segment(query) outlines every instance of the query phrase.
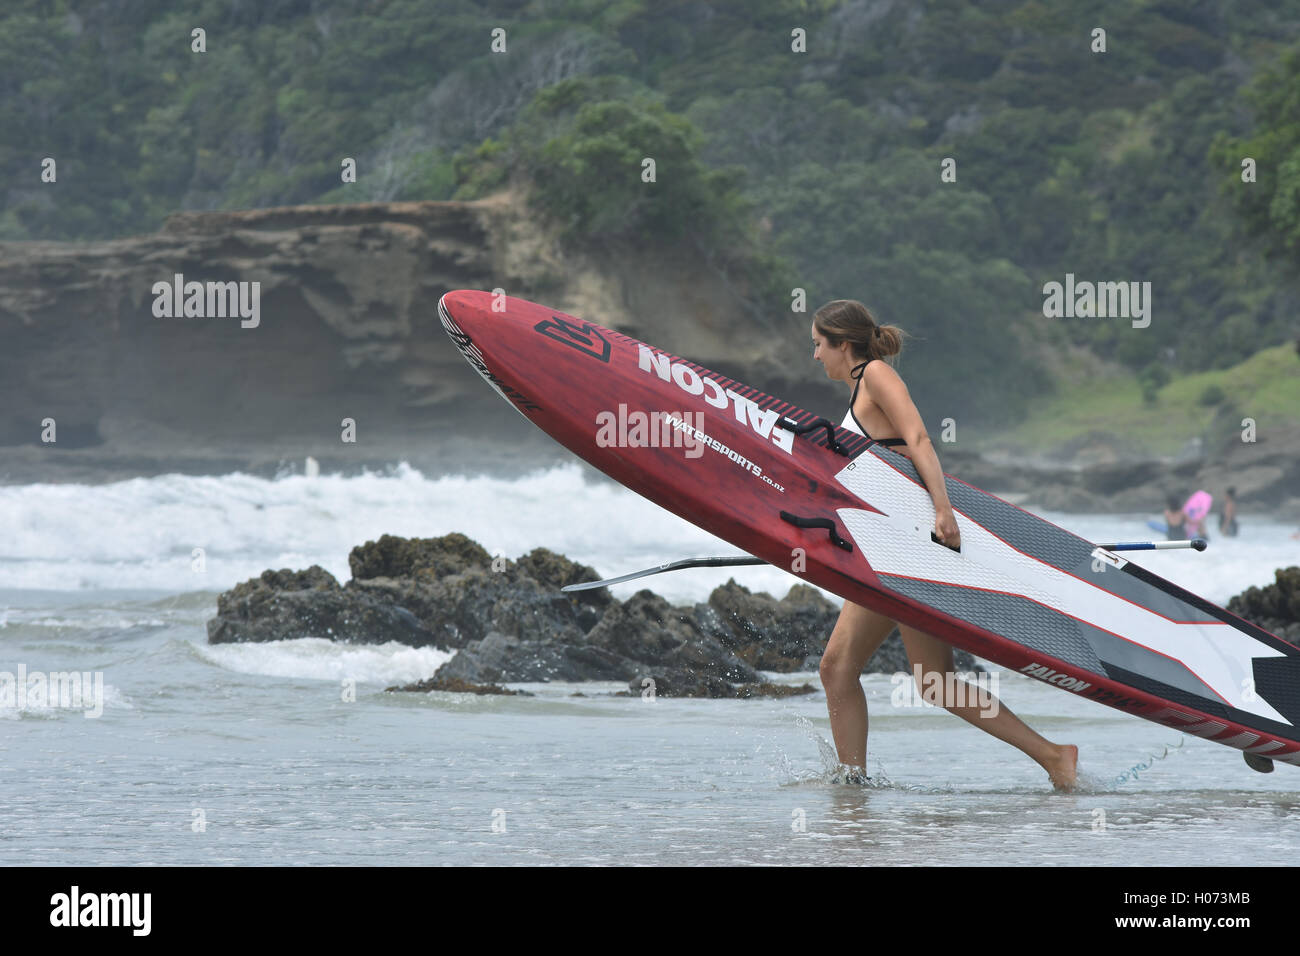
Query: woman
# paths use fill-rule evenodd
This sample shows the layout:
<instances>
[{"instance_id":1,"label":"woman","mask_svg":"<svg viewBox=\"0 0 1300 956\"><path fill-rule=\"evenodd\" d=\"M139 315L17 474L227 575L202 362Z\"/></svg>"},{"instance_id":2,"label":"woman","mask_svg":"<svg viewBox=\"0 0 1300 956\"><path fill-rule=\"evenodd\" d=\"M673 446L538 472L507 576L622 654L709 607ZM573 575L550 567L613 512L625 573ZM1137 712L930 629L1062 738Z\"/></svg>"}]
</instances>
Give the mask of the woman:
<instances>
[{"instance_id":1,"label":"woman","mask_svg":"<svg viewBox=\"0 0 1300 956\"><path fill-rule=\"evenodd\" d=\"M1181 499L1176 494L1171 494L1167 496L1166 508L1164 514L1166 525L1167 540L1184 540L1187 535L1186 523L1187 517L1180 503Z\"/></svg>"},{"instance_id":2,"label":"woman","mask_svg":"<svg viewBox=\"0 0 1300 956\"><path fill-rule=\"evenodd\" d=\"M818 309L813 320L814 359L822 363L829 379L853 384L852 399L842 426L870 437L911 459L930 494L936 510L934 533L944 544L959 548L961 540L937 457L904 382L885 359L901 352L902 331L893 326L878 326L866 307L854 300L835 300ZM825 691L833 736L847 782L865 782L867 721L866 701L859 678L863 667L897 623L875 611L846 601L821 659L820 674ZM1076 784L1077 746L1052 744L1031 729L989 694L969 706L956 702L977 700L973 688L956 689L952 647L908 625L897 624L914 674L923 692L936 686L934 674L944 675L936 683L945 699L939 700L932 690L925 698L1019 749L1045 769L1056 789L1069 790Z\"/></svg>"}]
</instances>

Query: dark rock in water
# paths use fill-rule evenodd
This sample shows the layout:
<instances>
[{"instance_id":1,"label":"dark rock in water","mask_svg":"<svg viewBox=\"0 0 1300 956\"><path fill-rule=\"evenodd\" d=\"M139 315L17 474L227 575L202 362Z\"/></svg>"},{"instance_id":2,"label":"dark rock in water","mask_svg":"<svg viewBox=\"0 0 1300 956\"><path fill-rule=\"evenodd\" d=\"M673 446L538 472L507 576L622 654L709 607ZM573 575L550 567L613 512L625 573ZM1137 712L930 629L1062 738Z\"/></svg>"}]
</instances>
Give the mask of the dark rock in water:
<instances>
[{"instance_id":1,"label":"dark rock in water","mask_svg":"<svg viewBox=\"0 0 1300 956\"><path fill-rule=\"evenodd\" d=\"M1300 644L1300 565L1275 570L1275 582L1262 588L1252 587L1228 601L1227 610L1295 644Z\"/></svg>"},{"instance_id":2,"label":"dark rock in water","mask_svg":"<svg viewBox=\"0 0 1300 956\"><path fill-rule=\"evenodd\" d=\"M495 622L511 629L512 633L491 632L479 641L470 643L437 671L439 676L453 676L471 680L534 681L624 680L647 664L687 670L705 677L714 677L726 683L758 681L758 673L715 640L703 634L688 610L673 607L650 591L640 591L625 603L611 601L605 615L585 634L548 632L536 625L541 616L527 617L530 595L522 594L521 603L507 602L497 608Z\"/></svg>"},{"instance_id":3,"label":"dark rock in water","mask_svg":"<svg viewBox=\"0 0 1300 956\"><path fill-rule=\"evenodd\" d=\"M508 689L495 684L477 684L455 678L446 679L433 677L411 684L386 688L386 692L424 692L439 691L485 695L535 696L525 691Z\"/></svg>"},{"instance_id":4,"label":"dark rock in water","mask_svg":"<svg viewBox=\"0 0 1300 956\"><path fill-rule=\"evenodd\" d=\"M810 684L784 685L760 680L734 683L712 674L703 674L687 669L656 669L641 674L629 682L629 690L619 696L691 697L719 699L723 698L782 697L814 693L818 690Z\"/></svg>"},{"instance_id":5,"label":"dark rock in water","mask_svg":"<svg viewBox=\"0 0 1300 956\"><path fill-rule=\"evenodd\" d=\"M465 535L451 534L437 538L407 539L387 535L353 549L348 559L354 578L343 586L319 566L302 572L270 571L219 596L217 617L208 623L209 642L263 641L312 636L367 643L393 641L458 650L437 672L435 679L473 683L610 680L621 682L649 674L663 676L670 696L746 696L790 693L786 687L764 684L758 671L815 670L840 610L809 585L795 584L783 600L747 590L733 580L714 590L707 602L678 608L647 589L620 603L602 589L564 594L560 587L599 579L595 570L540 547L515 561L493 556ZM887 640L866 667L873 672L907 670L906 656L896 635ZM955 665L964 670L974 667L971 657L958 651Z\"/></svg>"},{"instance_id":6,"label":"dark rock in water","mask_svg":"<svg viewBox=\"0 0 1300 956\"><path fill-rule=\"evenodd\" d=\"M387 536L352 550L349 560L355 579L347 585L408 608L437 639L442 647L463 648L496 631L523 641L579 643L614 600L604 589L563 594L558 589L565 584L599 580L595 570L541 548L515 562L493 557L465 535L452 534L434 539L403 539ZM511 680L564 679L519 677Z\"/></svg>"},{"instance_id":7,"label":"dark rock in water","mask_svg":"<svg viewBox=\"0 0 1300 956\"><path fill-rule=\"evenodd\" d=\"M437 670L435 677L476 681L536 682L551 681L622 680L635 669L636 663L601 649L554 639L531 641L491 631L485 638L467 645Z\"/></svg>"},{"instance_id":8,"label":"dark rock in water","mask_svg":"<svg viewBox=\"0 0 1300 956\"><path fill-rule=\"evenodd\" d=\"M435 578L463 572L471 568L490 569L493 559L480 545L463 534L453 533L437 538L403 538L385 534L378 540L354 547L349 555L349 565L354 580L427 576Z\"/></svg>"},{"instance_id":9,"label":"dark rock in water","mask_svg":"<svg viewBox=\"0 0 1300 956\"><path fill-rule=\"evenodd\" d=\"M401 642L419 647L434 644L436 639L407 608L352 590L344 589L326 570L316 565L304 572L267 571L218 597L218 616L207 623L209 643L252 642L314 637L363 643Z\"/></svg>"},{"instance_id":10,"label":"dark rock in water","mask_svg":"<svg viewBox=\"0 0 1300 956\"><path fill-rule=\"evenodd\" d=\"M731 682L752 682L760 679L755 669L724 647L719 641L704 633L693 615L685 609L672 607L665 599L647 590L641 590L624 603L609 608L602 620L587 634L587 643L639 663L655 663L668 668L686 668L693 672Z\"/></svg>"},{"instance_id":11,"label":"dark rock in water","mask_svg":"<svg viewBox=\"0 0 1300 956\"><path fill-rule=\"evenodd\" d=\"M557 591L566 586L600 580L599 576L593 568L572 561L566 557L544 548L537 548L520 558L515 564L519 572L535 581L545 589ZM575 592L565 598L596 607L603 608L613 604L614 600L606 588Z\"/></svg>"},{"instance_id":12,"label":"dark rock in water","mask_svg":"<svg viewBox=\"0 0 1300 956\"><path fill-rule=\"evenodd\" d=\"M802 669L806 658L815 655L819 657L841 609L826 600L816 589L797 583L781 602L764 593L755 594L732 580L712 591L707 603L695 606L696 617L706 632L734 651L756 669L783 672Z\"/></svg>"},{"instance_id":13,"label":"dark rock in water","mask_svg":"<svg viewBox=\"0 0 1300 956\"><path fill-rule=\"evenodd\" d=\"M820 688L808 683L797 685L780 684L772 682L761 682L757 684L737 685L737 697L746 698L756 696L778 698L811 694L819 692Z\"/></svg>"},{"instance_id":14,"label":"dark rock in water","mask_svg":"<svg viewBox=\"0 0 1300 956\"><path fill-rule=\"evenodd\" d=\"M515 564L505 561L501 572L474 567L436 579L418 575L413 578L373 578L348 584L408 608L438 637L441 645L452 648L464 647L496 631L529 640L578 641L601 617L601 608L590 600L583 601L544 587L519 572Z\"/></svg>"}]
</instances>

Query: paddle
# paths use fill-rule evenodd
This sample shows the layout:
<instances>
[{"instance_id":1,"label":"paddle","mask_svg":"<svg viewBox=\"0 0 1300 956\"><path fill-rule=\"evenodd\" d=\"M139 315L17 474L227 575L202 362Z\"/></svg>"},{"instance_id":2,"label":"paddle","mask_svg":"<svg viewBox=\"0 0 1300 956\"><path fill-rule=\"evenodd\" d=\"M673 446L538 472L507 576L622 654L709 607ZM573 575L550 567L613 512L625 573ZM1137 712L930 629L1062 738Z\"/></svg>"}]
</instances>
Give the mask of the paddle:
<instances>
[{"instance_id":1,"label":"paddle","mask_svg":"<svg viewBox=\"0 0 1300 956\"><path fill-rule=\"evenodd\" d=\"M1172 549L1193 549L1197 551L1205 551L1207 547L1207 541L1201 537L1188 540L1179 540L1147 542L1108 543L1096 544L1097 547L1112 551L1157 550Z\"/></svg>"},{"instance_id":2,"label":"paddle","mask_svg":"<svg viewBox=\"0 0 1300 956\"><path fill-rule=\"evenodd\" d=\"M574 592L604 587L666 572L691 568L763 565L769 563L760 558L749 556L724 556L680 560L608 579L569 585L560 589L564 592ZM1111 551L1182 549L1206 550L1207 542L1203 539L1152 542L1132 542L1102 543L1095 546ZM938 541L932 533L932 540Z\"/></svg>"},{"instance_id":3,"label":"paddle","mask_svg":"<svg viewBox=\"0 0 1300 956\"><path fill-rule=\"evenodd\" d=\"M751 556L740 556L728 557L724 556L680 560L620 576L598 581L573 584L560 588L564 593L599 588L669 571L700 567L717 567L759 565L768 564L765 560Z\"/></svg>"}]
</instances>

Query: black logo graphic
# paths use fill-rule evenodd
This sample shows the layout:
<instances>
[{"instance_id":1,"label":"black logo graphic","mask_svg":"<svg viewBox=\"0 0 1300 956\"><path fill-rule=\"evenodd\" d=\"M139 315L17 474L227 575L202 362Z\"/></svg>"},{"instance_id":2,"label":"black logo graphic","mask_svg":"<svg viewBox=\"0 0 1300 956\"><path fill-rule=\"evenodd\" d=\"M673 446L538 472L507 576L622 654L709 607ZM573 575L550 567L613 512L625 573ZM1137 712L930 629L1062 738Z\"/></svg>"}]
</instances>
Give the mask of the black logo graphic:
<instances>
[{"instance_id":1,"label":"black logo graphic","mask_svg":"<svg viewBox=\"0 0 1300 956\"><path fill-rule=\"evenodd\" d=\"M589 322L579 326L559 316L554 316L549 320L545 320L535 326L535 331L596 358L608 364L611 352L611 345L596 327Z\"/></svg>"}]
</instances>

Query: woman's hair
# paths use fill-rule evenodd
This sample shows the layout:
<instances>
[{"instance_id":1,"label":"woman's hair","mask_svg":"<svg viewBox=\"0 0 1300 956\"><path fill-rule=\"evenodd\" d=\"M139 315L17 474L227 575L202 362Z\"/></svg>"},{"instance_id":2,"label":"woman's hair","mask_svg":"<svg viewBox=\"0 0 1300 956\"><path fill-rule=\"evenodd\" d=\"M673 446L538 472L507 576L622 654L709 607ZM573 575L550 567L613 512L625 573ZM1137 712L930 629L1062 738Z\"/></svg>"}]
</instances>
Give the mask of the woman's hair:
<instances>
[{"instance_id":1,"label":"woman's hair","mask_svg":"<svg viewBox=\"0 0 1300 956\"><path fill-rule=\"evenodd\" d=\"M833 300L817 310L813 319L815 327L831 346L836 347L847 341L854 356L861 361L871 361L877 359L889 359L901 353L905 332L893 325L879 326L866 306L855 300Z\"/></svg>"}]
</instances>

